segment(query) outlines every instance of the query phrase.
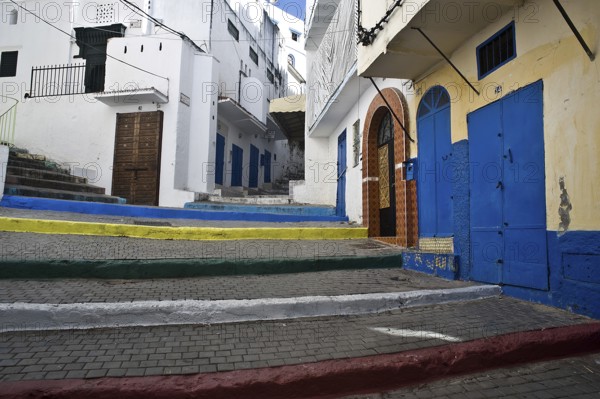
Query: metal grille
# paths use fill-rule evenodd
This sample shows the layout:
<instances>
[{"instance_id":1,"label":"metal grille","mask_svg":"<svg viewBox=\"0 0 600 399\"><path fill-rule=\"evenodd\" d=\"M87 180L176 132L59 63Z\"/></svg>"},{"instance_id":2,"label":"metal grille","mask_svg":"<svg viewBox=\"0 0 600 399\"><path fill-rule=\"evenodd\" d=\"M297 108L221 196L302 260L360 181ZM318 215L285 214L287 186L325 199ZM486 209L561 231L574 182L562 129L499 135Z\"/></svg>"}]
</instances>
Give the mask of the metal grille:
<instances>
[{"instance_id":1,"label":"metal grille","mask_svg":"<svg viewBox=\"0 0 600 399\"><path fill-rule=\"evenodd\" d=\"M97 5L96 23L112 23L115 19L115 15L114 4L110 3L102 4Z\"/></svg>"},{"instance_id":2,"label":"metal grille","mask_svg":"<svg viewBox=\"0 0 600 399\"><path fill-rule=\"evenodd\" d=\"M80 94L85 93L85 80L86 64L70 64L72 65L32 67L31 80L31 89L28 97L34 98L37 97L58 96Z\"/></svg>"},{"instance_id":3,"label":"metal grille","mask_svg":"<svg viewBox=\"0 0 600 399\"><path fill-rule=\"evenodd\" d=\"M378 149L379 163L379 180L380 202L380 209L385 209L391 207L390 198L390 187L389 164L389 148L388 144L383 146Z\"/></svg>"}]
</instances>

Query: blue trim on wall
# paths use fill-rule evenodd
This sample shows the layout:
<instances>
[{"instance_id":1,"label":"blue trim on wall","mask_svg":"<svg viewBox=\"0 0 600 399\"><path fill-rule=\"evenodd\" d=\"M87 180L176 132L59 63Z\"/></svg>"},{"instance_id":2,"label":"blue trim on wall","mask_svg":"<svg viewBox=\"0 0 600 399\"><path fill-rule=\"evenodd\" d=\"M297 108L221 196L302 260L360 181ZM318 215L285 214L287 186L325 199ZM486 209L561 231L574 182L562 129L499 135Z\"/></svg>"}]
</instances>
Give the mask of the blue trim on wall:
<instances>
[{"instance_id":1,"label":"blue trim on wall","mask_svg":"<svg viewBox=\"0 0 600 399\"><path fill-rule=\"evenodd\" d=\"M0 206L9 208L81 213L86 214L154 218L213 220L249 221L264 222L306 222L310 221L337 222L348 221L348 217L342 217L313 214L305 214L263 213L251 212L253 207L248 208L244 211L216 211L140 206L63 200L29 197L22 197L5 195L0 202Z\"/></svg>"},{"instance_id":2,"label":"blue trim on wall","mask_svg":"<svg viewBox=\"0 0 600 399\"><path fill-rule=\"evenodd\" d=\"M560 236L557 232L547 231L548 243L548 254L550 273L550 291L545 291L509 286L504 286L503 291L506 295L530 301L566 309L575 313L581 314L600 319L600 284L593 281L600 281L600 231L578 231L568 232Z\"/></svg>"},{"instance_id":3,"label":"blue trim on wall","mask_svg":"<svg viewBox=\"0 0 600 399\"><path fill-rule=\"evenodd\" d=\"M453 180L452 183L452 194L454 206L454 253L457 257L459 270L458 274L459 278L465 280L469 279L471 266L470 261L471 244L470 241L470 197L469 184L470 180L469 153L469 144L467 140L462 140L453 144L452 153Z\"/></svg>"}]
</instances>

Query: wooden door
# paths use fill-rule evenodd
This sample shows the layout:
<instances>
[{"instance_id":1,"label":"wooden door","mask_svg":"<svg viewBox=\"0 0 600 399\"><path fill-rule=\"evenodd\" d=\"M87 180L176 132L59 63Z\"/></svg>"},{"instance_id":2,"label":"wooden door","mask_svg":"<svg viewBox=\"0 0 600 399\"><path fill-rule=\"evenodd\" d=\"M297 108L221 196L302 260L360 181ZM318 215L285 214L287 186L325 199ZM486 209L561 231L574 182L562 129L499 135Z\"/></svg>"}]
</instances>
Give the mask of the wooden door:
<instances>
[{"instance_id":1,"label":"wooden door","mask_svg":"<svg viewBox=\"0 0 600 399\"><path fill-rule=\"evenodd\" d=\"M162 111L151 112L117 114L117 120L113 169L112 195L125 198L128 204L158 206L160 174L160 161L163 115Z\"/></svg>"}]
</instances>

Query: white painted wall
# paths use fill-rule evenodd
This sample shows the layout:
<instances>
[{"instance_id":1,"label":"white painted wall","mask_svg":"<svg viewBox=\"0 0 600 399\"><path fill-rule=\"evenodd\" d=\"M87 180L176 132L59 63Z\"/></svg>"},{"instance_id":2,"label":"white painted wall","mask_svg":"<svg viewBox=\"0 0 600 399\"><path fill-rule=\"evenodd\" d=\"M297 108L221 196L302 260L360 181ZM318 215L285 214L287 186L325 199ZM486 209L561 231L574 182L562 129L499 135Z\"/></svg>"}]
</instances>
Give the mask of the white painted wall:
<instances>
[{"instance_id":1,"label":"white painted wall","mask_svg":"<svg viewBox=\"0 0 600 399\"><path fill-rule=\"evenodd\" d=\"M174 29L184 31L200 48L213 50L213 57L201 53L186 41L155 26L118 2L112 3L84 0L64 5L49 1L24 1L24 5L66 32L72 32L72 28L122 23L128 27L124 38L110 39L107 52L118 60L108 57L105 90L117 91L155 88L169 97L168 104L134 102L117 95L114 103L107 105L96 100L92 94L61 97L24 99L29 90L31 67L86 62L72 58L80 52L74 40L24 12L20 12L17 24L0 23L0 51L19 50L17 77L0 78L0 94L22 100L17 117L16 145L46 156L71 167L73 171L89 170L90 183L103 187L110 193L112 182L112 168L117 113L164 111L164 117L161 161L160 206L180 206L194 198L194 191L211 193L214 189L214 177L209 172L214 163L218 94L239 100L240 69L264 90L259 102L246 101L246 105L260 120L266 121L267 100L284 95L286 77L272 85L267 78L267 64L271 61L274 75L279 68L279 33L268 17L259 21L241 22L223 0L215 0L213 10L209 6L213 1L181 0L178 7L165 0L154 1L136 0L135 3ZM250 141L263 153L265 148L281 160L283 149L263 137L238 136L239 132L234 129L227 148L234 142L244 149L245 163L249 160ZM230 18L236 22L240 31L240 41L236 43L227 30L227 22ZM3 18L14 9L8 1L0 1L0 10ZM252 44L259 54L259 66L250 59L249 49ZM280 176L277 161L273 160L273 181ZM179 101L181 92L191 99L189 107ZM144 72L127 64L135 65L151 73Z\"/></svg>"},{"instance_id":2,"label":"white painted wall","mask_svg":"<svg viewBox=\"0 0 600 399\"><path fill-rule=\"evenodd\" d=\"M282 9L269 3L267 6L267 10L270 17L278 26L284 41L285 50L280 54L284 57L280 60L280 64L287 65L287 57L289 53L293 56L295 61L294 66L299 73L306 79L306 53L304 49L305 43L305 37L304 32L305 28L304 21L288 13ZM305 89L305 85L298 82L288 71L288 82L286 95L302 94ZM292 38L292 30L299 33L296 42ZM292 3L286 7L298 7Z\"/></svg>"},{"instance_id":3,"label":"white painted wall","mask_svg":"<svg viewBox=\"0 0 600 399\"><path fill-rule=\"evenodd\" d=\"M2 200L3 196L6 176L6 172L8 161L9 150L8 146L0 145L0 200Z\"/></svg>"},{"instance_id":4,"label":"white painted wall","mask_svg":"<svg viewBox=\"0 0 600 399\"><path fill-rule=\"evenodd\" d=\"M283 166L282 159L285 159L285 150L277 144L277 141L259 135L256 137L240 130L240 129L224 120L220 120L219 123L218 133L225 137L225 154L224 177L224 186L231 186L232 164L232 145L234 144L243 149L243 187L247 188L249 183L250 144L256 146L262 156L266 150L272 153L271 161L272 163L271 182L275 182L277 178L282 175ZM259 166L259 187L264 183L264 166ZM214 180L214 176L208 178Z\"/></svg>"},{"instance_id":5,"label":"white painted wall","mask_svg":"<svg viewBox=\"0 0 600 399\"><path fill-rule=\"evenodd\" d=\"M362 224L362 140L365 128L364 122L369 107L372 101L378 94L374 86L366 80L361 79L358 84L369 86L364 93L356 98L352 107L348 108L336 127L332 129L329 137L323 138L306 137L306 171L304 184L294 186L294 202L335 206L337 190L337 159L338 137L346 129L346 156L348 168L346 174L346 209L349 219ZM360 123L360 142L361 160L358 165L354 166L353 143L353 125L358 119ZM376 83L382 90L389 87L401 90L407 97L413 95L406 92L402 80L392 79L375 79Z\"/></svg>"}]
</instances>

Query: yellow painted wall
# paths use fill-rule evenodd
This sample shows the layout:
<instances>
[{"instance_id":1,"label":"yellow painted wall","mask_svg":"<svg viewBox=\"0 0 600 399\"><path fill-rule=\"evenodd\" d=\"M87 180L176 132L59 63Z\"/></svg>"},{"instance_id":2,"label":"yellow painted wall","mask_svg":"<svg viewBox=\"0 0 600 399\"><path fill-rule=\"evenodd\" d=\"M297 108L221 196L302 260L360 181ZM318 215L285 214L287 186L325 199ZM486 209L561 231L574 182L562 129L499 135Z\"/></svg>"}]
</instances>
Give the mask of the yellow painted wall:
<instances>
[{"instance_id":1,"label":"yellow painted wall","mask_svg":"<svg viewBox=\"0 0 600 399\"><path fill-rule=\"evenodd\" d=\"M410 106L411 120L415 122L418 103L427 89L439 84L446 87L452 98L452 142L468 139L467 114L484 106L519 88L542 79L544 83L544 113L546 176L547 224L548 230L558 230L560 196L559 179L563 177L572 205L570 230L600 230L600 64L598 60L591 62L551 0L526 1L513 15L506 15L480 32L452 55L451 59L461 71L481 92L481 97L475 94L447 63L440 63L431 73L415 82L416 95ZM477 77L476 47L512 21L516 24L517 57L479 82ZM563 5L595 54L600 46L600 0L562 0ZM416 138L416 123L412 123L411 134ZM417 154L417 144L411 146L411 154ZM502 94L496 94L494 89L502 85Z\"/></svg>"}]
</instances>

